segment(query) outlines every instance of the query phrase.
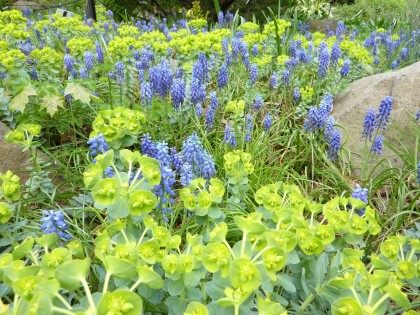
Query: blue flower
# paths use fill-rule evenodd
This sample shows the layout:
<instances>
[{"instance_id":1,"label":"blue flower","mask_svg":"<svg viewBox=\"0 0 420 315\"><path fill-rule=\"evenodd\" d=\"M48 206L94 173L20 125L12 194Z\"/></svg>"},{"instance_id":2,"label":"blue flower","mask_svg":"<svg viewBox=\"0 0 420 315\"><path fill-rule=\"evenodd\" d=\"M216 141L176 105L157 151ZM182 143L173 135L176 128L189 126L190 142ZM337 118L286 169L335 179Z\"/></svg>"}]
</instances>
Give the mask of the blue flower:
<instances>
[{"instance_id":1,"label":"blue flower","mask_svg":"<svg viewBox=\"0 0 420 315\"><path fill-rule=\"evenodd\" d=\"M120 61L115 64L115 67L117 71L117 83L119 84L123 84L125 81L125 67L124 63Z\"/></svg>"},{"instance_id":2,"label":"blue flower","mask_svg":"<svg viewBox=\"0 0 420 315\"><path fill-rule=\"evenodd\" d=\"M192 167L194 172L197 176L201 176L206 179L211 178L216 173L214 161L212 157L203 147L200 138L194 133L186 139L183 143L183 148L180 153L183 158L184 162L189 163Z\"/></svg>"},{"instance_id":3,"label":"blue flower","mask_svg":"<svg viewBox=\"0 0 420 315\"><path fill-rule=\"evenodd\" d=\"M198 62L193 66L192 73L192 77L197 79L200 84L207 82L208 78L208 64L206 56L202 53L200 53L198 57Z\"/></svg>"},{"instance_id":4,"label":"blue flower","mask_svg":"<svg viewBox=\"0 0 420 315\"><path fill-rule=\"evenodd\" d=\"M170 66L168 61L163 57L160 64L156 66L149 69L149 80L152 86L153 91L163 97L165 97L168 93L172 84L172 74Z\"/></svg>"},{"instance_id":5,"label":"blue flower","mask_svg":"<svg viewBox=\"0 0 420 315\"><path fill-rule=\"evenodd\" d=\"M417 181L420 185L420 160L417 165Z\"/></svg>"},{"instance_id":6,"label":"blue flower","mask_svg":"<svg viewBox=\"0 0 420 315\"><path fill-rule=\"evenodd\" d=\"M237 142L235 133L231 128L229 125L226 125L224 133L224 137L223 142L224 142L234 148L238 147L237 146Z\"/></svg>"},{"instance_id":7,"label":"blue flower","mask_svg":"<svg viewBox=\"0 0 420 315\"><path fill-rule=\"evenodd\" d=\"M246 119L245 127L246 133L245 138L245 142L250 142L251 140L251 136L253 129L253 118L252 114L247 114Z\"/></svg>"},{"instance_id":8,"label":"blue flower","mask_svg":"<svg viewBox=\"0 0 420 315\"><path fill-rule=\"evenodd\" d=\"M252 108L253 108L258 111L262 106L263 104L263 99L261 95L257 95L255 99L255 101L253 105L252 104Z\"/></svg>"},{"instance_id":9,"label":"blue flower","mask_svg":"<svg viewBox=\"0 0 420 315\"><path fill-rule=\"evenodd\" d=\"M223 11L220 11L218 14L218 27L221 28L223 27L225 23L224 20L224 16Z\"/></svg>"},{"instance_id":10,"label":"blue flower","mask_svg":"<svg viewBox=\"0 0 420 315\"><path fill-rule=\"evenodd\" d=\"M146 155L150 157L155 157L156 153L156 146L154 142L151 139L149 135L150 134L146 134L142 137L141 142L141 151L143 155Z\"/></svg>"},{"instance_id":11,"label":"blue flower","mask_svg":"<svg viewBox=\"0 0 420 315\"><path fill-rule=\"evenodd\" d=\"M210 104L208 109L207 107L206 116L206 127L207 131L211 130L212 129L215 115L215 110L217 109L218 105L218 100L215 92L213 91L211 92L210 93Z\"/></svg>"},{"instance_id":12,"label":"blue flower","mask_svg":"<svg viewBox=\"0 0 420 315\"><path fill-rule=\"evenodd\" d=\"M31 69L30 67L29 73L32 80L37 81L39 80L38 74L37 70L33 67Z\"/></svg>"},{"instance_id":13,"label":"blue flower","mask_svg":"<svg viewBox=\"0 0 420 315\"><path fill-rule=\"evenodd\" d=\"M381 102L379 109L379 111L376 117L376 123L379 129L380 128L386 129L387 122L388 124L389 122L389 118L391 113L393 102L393 97L391 96L386 96Z\"/></svg>"},{"instance_id":14,"label":"blue flower","mask_svg":"<svg viewBox=\"0 0 420 315\"><path fill-rule=\"evenodd\" d=\"M143 106L147 106L152 104L153 94L151 86L149 82L142 82L141 85L140 89L141 95L141 101Z\"/></svg>"},{"instance_id":15,"label":"blue flower","mask_svg":"<svg viewBox=\"0 0 420 315\"><path fill-rule=\"evenodd\" d=\"M175 79L171 87L171 88L170 92L173 105L175 110L180 110L181 107L184 102L186 95L186 90L184 81L181 77L180 79Z\"/></svg>"},{"instance_id":16,"label":"blue flower","mask_svg":"<svg viewBox=\"0 0 420 315\"><path fill-rule=\"evenodd\" d=\"M366 115L364 122L363 129L364 127L362 134L362 138L369 138L369 140L371 140L373 132L375 128L376 124L376 114L375 110L371 108L372 109L368 109Z\"/></svg>"},{"instance_id":17,"label":"blue flower","mask_svg":"<svg viewBox=\"0 0 420 315\"><path fill-rule=\"evenodd\" d=\"M99 64L100 63L104 63L104 55L103 50L99 42L100 41L96 41L95 50L96 48L96 58Z\"/></svg>"},{"instance_id":18,"label":"blue flower","mask_svg":"<svg viewBox=\"0 0 420 315\"><path fill-rule=\"evenodd\" d=\"M197 78L192 78L191 85L190 96L191 102L194 106L195 105L205 100L206 96L206 88L204 84L202 86L199 82Z\"/></svg>"},{"instance_id":19,"label":"blue flower","mask_svg":"<svg viewBox=\"0 0 420 315\"><path fill-rule=\"evenodd\" d=\"M250 68L249 75L250 73L250 80L252 87L255 84L258 78L258 66L254 63L253 63Z\"/></svg>"},{"instance_id":20,"label":"blue flower","mask_svg":"<svg viewBox=\"0 0 420 315\"><path fill-rule=\"evenodd\" d=\"M290 83L290 74L289 70L285 69L282 74L282 83L285 85L289 85Z\"/></svg>"},{"instance_id":21,"label":"blue flower","mask_svg":"<svg viewBox=\"0 0 420 315\"><path fill-rule=\"evenodd\" d=\"M333 135L334 131L334 118L331 116L329 116L326 122L324 132L324 138L326 142L330 141Z\"/></svg>"},{"instance_id":22,"label":"blue flower","mask_svg":"<svg viewBox=\"0 0 420 315\"><path fill-rule=\"evenodd\" d=\"M344 62L344 63L340 71L340 73L341 77L344 77L348 75L350 70L350 62L347 58Z\"/></svg>"},{"instance_id":23,"label":"blue flower","mask_svg":"<svg viewBox=\"0 0 420 315\"><path fill-rule=\"evenodd\" d=\"M339 45L340 44L336 42L333 46L331 50L331 63L334 68L337 65L338 61L341 56L341 50Z\"/></svg>"},{"instance_id":24,"label":"blue flower","mask_svg":"<svg viewBox=\"0 0 420 315\"><path fill-rule=\"evenodd\" d=\"M325 78L325 77L327 73L329 62L329 55L328 48L324 48L320 53L319 63L318 72L318 77L321 78Z\"/></svg>"},{"instance_id":25,"label":"blue flower","mask_svg":"<svg viewBox=\"0 0 420 315\"><path fill-rule=\"evenodd\" d=\"M228 72L227 68L226 63L223 63L219 71L218 76L218 87L219 89L225 87L228 81Z\"/></svg>"},{"instance_id":26,"label":"blue flower","mask_svg":"<svg viewBox=\"0 0 420 315\"><path fill-rule=\"evenodd\" d=\"M336 31L336 36L339 37L345 33L346 31L346 27L343 21L338 21Z\"/></svg>"},{"instance_id":27,"label":"blue flower","mask_svg":"<svg viewBox=\"0 0 420 315\"><path fill-rule=\"evenodd\" d=\"M301 95L300 94L300 89L297 87L294 88L293 98L293 102L296 103L297 103Z\"/></svg>"},{"instance_id":28,"label":"blue flower","mask_svg":"<svg viewBox=\"0 0 420 315\"><path fill-rule=\"evenodd\" d=\"M416 115L416 119L415 117L416 121L419 121L420 119L420 110L419 110Z\"/></svg>"},{"instance_id":29,"label":"blue flower","mask_svg":"<svg viewBox=\"0 0 420 315\"><path fill-rule=\"evenodd\" d=\"M104 153L109 150L109 148L105 138L102 134L99 134L94 137L89 139L87 142L88 146L89 144L90 156L94 157L100 154Z\"/></svg>"},{"instance_id":30,"label":"blue flower","mask_svg":"<svg viewBox=\"0 0 420 315\"><path fill-rule=\"evenodd\" d=\"M407 58L408 56L408 48L404 47L403 49L402 47L401 54L401 59L403 59L403 60Z\"/></svg>"},{"instance_id":31,"label":"blue flower","mask_svg":"<svg viewBox=\"0 0 420 315\"><path fill-rule=\"evenodd\" d=\"M80 68L79 71L79 77L82 78L87 78L87 73L85 68Z\"/></svg>"},{"instance_id":32,"label":"blue flower","mask_svg":"<svg viewBox=\"0 0 420 315\"><path fill-rule=\"evenodd\" d=\"M382 152L383 148L383 137L379 135L377 135L374 140L372 145L371 150L372 152L378 154L379 156Z\"/></svg>"},{"instance_id":33,"label":"blue flower","mask_svg":"<svg viewBox=\"0 0 420 315\"><path fill-rule=\"evenodd\" d=\"M328 149L328 157L331 161L335 162L334 161L338 160L338 153L341 146L341 141L340 134L339 130L335 129L334 130L330 139Z\"/></svg>"},{"instance_id":34,"label":"blue flower","mask_svg":"<svg viewBox=\"0 0 420 315\"><path fill-rule=\"evenodd\" d=\"M58 210L43 210L44 217L39 220L42 222L41 229L42 230L44 234L56 233L61 237L67 239L71 239L71 236L66 232L68 229L68 225L65 223L64 218L62 211Z\"/></svg>"},{"instance_id":35,"label":"blue flower","mask_svg":"<svg viewBox=\"0 0 420 315\"><path fill-rule=\"evenodd\" d=\"M95 61L94 58L93 54L89 51L85 51L84 54L84 63L87 71L90 72L92 69Z\"/></svg>"},{"instance_id":36,"label":"blue flower","mask_svg":"<svg viewBox=\"0 0 420 315\"><path fill-rule=\"evenodd\" d=\"M360 200L366 203L368 203L368 189L366 188L361 188L359 184L356 184L356 188L353 191L351 196L352 198ZM364 214L365 210L365 208L362 209L354 211L360 216L361 216Z\"/></svg>"},{"instance_id":37,"label":"blue flower","mask_svg":"<svg viewBox=\"0 0 420 315\"><path fill-rule=\"evenodd\" d=\"M269 85L271 89L275 89L277 85L277 73L275 71L271 74L270 78Z\"/></svg>"},{"instance_id":38,"label":"blue flower","mask_svg":"<svg viewBox=\"0 0 420 315\"><path fill-rule=\"evenodd\" d=\"M73 68L74 66L74 58L68 54L65 54L63 60L64 58L64 63L67 70L68 71L70 72Z\"/></svg>"},{"instance_id":39,"label":"blue flower","mask_svg":"<svg viewBox=\"0 0 420 315\"><path fill-rule=\"evenodd\" d=\"M115 176L115 172L113 167L111 166L109 166L105 169L104 173L105 177L106 177L110 178Z\"/></svg>"},{"instance_id":40,"label":"blue flower","mask_svg":"<svg viewBox=\"0 0 420 315\"><path fill-rule=\"evenodd\" d=\"M271 128L272 124L272 120L271 115L267 113L264 117L263 124L264 131L266 132Z\"/></svg>"},{"instance_id":41,"label":"blue flower","mask_svg":"<svg viewBox=\"0 0 420 315\"><path fill-rule=\"evenodd\" d=\"M254 44L252 48L252 54L255 58L258 54L258 44Z\"/></svg>"},{"instance_id":42,"label":"blue flower","mask_svg":"<svg viewBox=\"0 0 420 315\"><path fill-rule=\"evenodd\" d=\"M180 180L181 184L183 187L187 187L190 185L191 181L194 177L193 169L189 163L184 163L181 168L180 173Z\"/></svg>"}]
</instances>

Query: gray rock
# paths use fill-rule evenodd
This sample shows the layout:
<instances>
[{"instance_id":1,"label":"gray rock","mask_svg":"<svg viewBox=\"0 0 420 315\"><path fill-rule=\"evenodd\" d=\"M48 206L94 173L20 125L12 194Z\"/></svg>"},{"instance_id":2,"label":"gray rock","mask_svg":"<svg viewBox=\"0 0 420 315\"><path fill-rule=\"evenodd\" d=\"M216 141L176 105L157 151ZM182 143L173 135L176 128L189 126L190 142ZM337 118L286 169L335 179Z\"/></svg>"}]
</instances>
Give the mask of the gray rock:
<instances>
[{"instance_id":1,"label":"gray rock","mask_svg":"<svg viewBox=\"0 0 420 315\"><path fill-rule=\"evenodd\" d=\"M334 31L335 33L337 26L338 22L337 20L327 19L320 20L316 19L308 19L309 27L309 29L313 32L317 31L320 32L326 33L326 27L329 26L330 31Z\"/></svg>"},{"instance_id":2,"label":"gray rock","mask_svg":"<svg viewBox=\"0 0 420 315\"><path fill-rule=\"evenodd\" d=\"M420 107L420 61L397 71L379 74L363 78L352 83L347 90L338 95L335 99L332 115L335 119L336 124L343 128L342 133L342 142L344 147L350 151L350 163L353 174L360 177L373 176L387 167L393 167L404 168L404 158L414 156L415 141L416 133L418 135L420 128L419 124L415 122L415 116ZM393 96L394 100L390 117L391 121L386 130L379 133L385 139L383 153L379 156L371 154L371 158L365 153L370 151L371 145L370 141L366 150L364 148L365 142L362 138L363 125L367 110L371 108L378 109L381 102L385 96ZM380 166L370 175L368 171L372 169L381 160ZM370 164L366 169L362 174L363 164ZM395 150L391 150L388 146L394 146Z\"/></svg>"}]
</instances>

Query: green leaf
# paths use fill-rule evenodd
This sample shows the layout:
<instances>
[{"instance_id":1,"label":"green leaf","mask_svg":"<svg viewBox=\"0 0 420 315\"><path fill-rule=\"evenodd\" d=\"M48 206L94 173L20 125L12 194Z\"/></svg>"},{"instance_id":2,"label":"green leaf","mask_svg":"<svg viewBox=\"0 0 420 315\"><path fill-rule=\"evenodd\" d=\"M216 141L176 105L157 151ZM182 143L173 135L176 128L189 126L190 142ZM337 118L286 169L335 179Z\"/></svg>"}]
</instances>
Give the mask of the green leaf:
<instances>
[{"instance_id":1,"label":"green leaf","mask_svg":"<svg viewBox=\"0 0 420 315\"><path fill-rule=\"evenodd\" d=\"M27 237L21 244L16 247L12 253L14 259L20 259L30 252L32 250L34 243L34 239L31 237Z\"/></svg>"},{"instance_id":2,"label":"green leaf","mask_svg":"<svg viewBox=\"0 0 420 315\"><path fill-rule=\"evenodd\" d=\"M23 113L27 104L29 101L29 96L37 95L37 93L35 89L32 85L26 85L23 90L14 97L11 101L9 105L10 110L13 111L19 111Z\"/></svg>"},{"instance_id":3,"label":"green leaf","mask_svg":"<svg viewBox=\"0 0 420 315\"><path fill-rule=\"evenodd\" d=\"M59 107L64 108L65 100L63 96L61 95L48 95L44 97L43 97L40 105L41 109L45 109L50 116L53 117L53 115L57 112Z\"/></svg>"},{"instance_id":4,"label":"green leaf","mask_svg":"<svg viewBox=\"0 0 420 315\"><path fill-rule=\"evenodd\" d=\"M103 261L107 272L113 275L118 278L125 279L129 279L133 278L136 274L137 273L136 266L135 264L128 260L120 258L113 256L105 256Z\"/></svg>"},{"instance_id":5,"label":"green leaf","mask_svg":"<svg viewBox=\"0 0 420 315\"><path fill-rule=\"evenodd\" d=\"M184 290L184 283L182 278L177 279L179 280L174 280L168 279L164 281L168 284L167 285L168 293L172 296L177 296L181 294Z\"/></svg>"},{"instance_id":6,"label":"green leaf","mask_svg":"<svg viewBox=\"0 0 420 315\"><path fill-rule=\"evenodd\" d=\"M35 242L41 246L44 247L50 247L56 244L57 244L60 239L57 233L49 233L39 238L35 238Z\"/></svg>"},{"instance_id":7,"label":"green leaf","mask_svg":"<svg viewBox=\"0 0 420 315\"><path fill-rule=\"evenodd\" d=\"M141 297L135 293L128 290L119 290L112 292L106 292L102 297L98 305L97 315L121 314L128 315L136 315L143 314L143 303Z\"/></svg>"},{"instance_id":8,"label":"green leaf","mask_svg":"<svg viewBox=\"0 0 420 315\"><path fill-rule=\"evenodd\" d=\"M315 287L317 288L321 287L321 286L325 279L325 275L327 271L328 265L328 256L324 251L319 257L316 265L315 280Z\"/></svg>"},{"instance_id":9,"label":"green leaf","mask_svg":"<svg viewBox=\"0 0 420 315\"><path fill-rule=\"evenodd\" d=\"M396 304L407 309L411 308L411 305L406 293L402 292L401 286L400 286L396 283L394 278L391 278L390 283L387 285L386 290L392 300L394 300Z\"/></svg>"},{"instance_id":10,"label":"green leaf","mask_svg":"<svg viewBox=\"0 0 420 315\"><path fill-rule=\"evenodd\" d=\"M91 100L91 92L86 88L83 85L75 83L68 83L64 93L66 95L72 95L75 100L79 100L84 103L89 104Z\"/></svg>"},{"instance_id":11,"label":"green leaf","mask_svg":"<svg viewBox=\"0 0 420 315\"><path fill-rule=\"evenodd\" d=\"M139 277L140 280L141 278L141 283L143 283L149 287L156 290L161 289L163 285L163 281L160 275L152 269L152 267L143 266L139 265L141 266L137 266L137 273Z\"/></svg>"},{"instance_id":12,"label":"green leaf","mask_svg":"<svg viewBox=\"0 0 420 315\"><path fill-rule=\"evenodd\" d=\"M55 273L55 277L60 281L61 286L65 289L70 291L74 291L78 289L80 285L82 279L86 278L89 271L90 264L90 260L91 259L87 258L83 260L76 260L68 261L58 266Z\"/></svg>"}]
</instances>

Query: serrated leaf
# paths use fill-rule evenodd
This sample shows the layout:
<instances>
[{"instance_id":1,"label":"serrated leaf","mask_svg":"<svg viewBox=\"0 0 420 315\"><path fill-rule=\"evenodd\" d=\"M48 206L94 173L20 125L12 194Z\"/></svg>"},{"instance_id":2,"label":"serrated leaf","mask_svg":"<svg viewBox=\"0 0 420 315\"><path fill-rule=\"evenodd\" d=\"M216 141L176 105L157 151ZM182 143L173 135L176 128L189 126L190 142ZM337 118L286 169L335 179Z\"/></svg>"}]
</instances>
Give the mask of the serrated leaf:
<instances>
[{"instance_id":1,"label":"serrated leaf","mask_svg":"<svg viewBox=\"0 0 420 315\"><path fill-rule=\"evenodd\" d=\"M59 107L64 108L65 100L63 96L61 95L48 95L44 97L43 97L40 105L41 109L45 109L47 112L51 117L57 112Z\"/></svg>"},{"instance_id":2,"label":"serrated leaf","mask_svg":"<svg viewBox=\"0 0 420 315\"><path fill-rule=\"evenodd\" d=\"M65 95L72 95L75 100L79 100L84 103L89 104L91 100L91 94L89 90L82 85L80 84L72 83L68 83L66 88L65 91Z\"/></svg>"},{"instance_id":3,"label":"serrated leaf","mask_svg":"<svg viewBox=\"0 0 420 315\"><path fill-rule=\"evenodd\" d=\"M29 96L37 95L37 93L35 89L32 85L26 85L23 90L14 97L11 101L9 105L10 110L13 111L19 111L23 113L27 104L29 101Z\"/></svg>"}]
</instances>

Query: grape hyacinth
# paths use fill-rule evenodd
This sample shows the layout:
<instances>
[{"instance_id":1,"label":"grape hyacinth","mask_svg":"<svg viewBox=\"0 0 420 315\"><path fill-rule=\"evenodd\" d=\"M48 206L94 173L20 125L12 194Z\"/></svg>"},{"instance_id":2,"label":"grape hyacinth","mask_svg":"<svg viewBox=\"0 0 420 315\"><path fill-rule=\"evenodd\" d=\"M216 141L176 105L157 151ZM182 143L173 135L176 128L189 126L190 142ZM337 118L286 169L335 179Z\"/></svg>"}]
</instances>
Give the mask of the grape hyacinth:
<instances>
[{"instance_id":1,"label":"grape hyacinth","mask_svg":"<svg viewBox=\"0 0 420 315\"><path fill-rule=\"evenodd\" d=\"M39 80L38 73L36 69L32 67L29 71L30 77L32 80L37 81Z\"/></svg>"},{"instance_id":2,"label":"grape hyacinth","mask_svg":"<svg viewBox=\"0 0 420 315\"><path fill-rule=\"evenodd\" d=\"M372 109L368 109L366 115L364 122L362 136L362 138L365 138L370 140L372 139L372 135L376 125L376 114L375 110L371 108Z\"/></svg>"},{"instance_id":3,"label":"grape hyacinth","mask_svg":"<svg viewBox=\"0 0 420 315\"><path fill-rule=\"evenodd\" d=\"M206 96L206 88L204 84L202 85L200 84L198 79L196 78L192 78L191 85L190 97L191 101L192 104L195 105L205 100Z\"/></svg>"},{"instance_id":4,"label":"grape hyacinth","mask_svg":"<svg viewBox=\"0 0 420 315\"><path fill-rule=\"evenodd\" d=\"M366 188L361 188L359 184L356 184L356 188L353 191L351 196L352 198L360 200L366 203L368 203L368 189ZM354 211L360 216L361 216L364 214L365 210L365 208L362 209Z\"/></svg>"},{"instance_id":5,"label":"grape hyacinth","mask_svg":"<svg viewBox=\"0 0 420 315\"><path fill-rule=\"evenodd\" d=\"M417 181L420 185L420 160L417 165Z\"/></svg>"},{"instance_id":6,"label":"grape hyacinth","mask_svg":"<svg viewBox=\"0 0 420 315\"><path fill-rule=\"evenodd\" d=\"M300 94L300 89L297 87L294 88L293 99L293 103L297 103L301 95Z\"/></svg>"},{"instance_id":7,"label":"grape hyacinth","mask_svg":"<svg viewBox=\"0 0 420 315\"><path fill-rule=\"evenodd\" d=\"M290 83L290 74L289 69L288 71L287 69L283 71L282 76L282 84L285 85L289 85Z\"/></svg>"},{"instance_id":8,"label":"grape hyacinth","mask_svg":"<svg viewBox=\"0 0 420 315\"><path fill-rule=\"evenodd\" d=\"M257 95L255 99L255 101L253 105L252 104L252 108L253 108L258 111L262 106L263 104L263 99L261 95Z\"/></svg>"},{"instance_id":9,"label":"grape hyacinth","mask_svg":"<svg viewBox=\"0 0 420 315\"><path fill-rule=\"evenodd\" d=\"M234 148L238 147L237 146L237 142L235 133L229 125L226 125L224 133L224 137L223 142L224 142Z\"/></svg>"},{"instance_id":10,"label":"grape hyacinth","mask_svg":"<svg viewBox=\"0 0 420 315\"><path fill-rule=\"evenodd\" d=\"M341 146L341 141L340 134L339 130L335 129L334 130L330 139L328 149L328 158L333 162L338 160L338 153Z\"/></svg>"},{"instance_id":11,"label":"grape hyacinth","mask_svg":"<svg viewBox=\"0 0 420 315\"><path fill-rule=\"evenodd\" d=\"M325 128L324 131L324 140L328 142L330 141L333 135L334 131L334 118L331 116L329 116L326 122Z\"/></svg>"},{"instance_id":12,"label":"grape hyacinth","mask_svg":"<svg viewBox=\"0 0 420 315\"><path fill-rule=\"evenodd\" d=\"M143 106L148 106L152 104L153 94L151 86L149 82L142 82L140 87L141 97L141 102Z\"/></svg>"},{"instance_id":13,"label":"grape hyacinth","mask_svg":"<svg viewBox=\"0 0 420 315\"><path fill-rule=\"evenodd\" d=\"M350 62L347 58L344 62L344 63L340 71L340 73L341 77L344 77L348 75L350 70Z\"/></svg>"},{"instance_id":14,"label":"grape hyacinth","mask_svg":"<svg viewBox=\"0 0 420 315\"><path fill-rule=\"evenodd\" d=\"M104 55L103 50L99 42L100 41L96 41L95 50L96 48L96 58L99 64L100 63L104 63Z\"/></svg>"},{"instance_id":15,"label":"grape hyacinth","mask_svg":"<svg viewBox=\"0 0 420 315\"><path fill-rule=\"evenodd\" d=\"M373 142L371 149L372 152L377 154L380 155L381 155L383 148L383 137L379 135L377 136L376 136Z\"/></svg>"},{"instance_id":16,"label":"grape hyacinth","mask_svg":"<svg viewBox=\"0 0 420 315\"><path fill-rule=\"evenodd\" d=\"M181 168L180 173L180 181L182 186L184 187L188 187L194 177L193 169L189 163L184 163Z\"/></svg>"},{"instance_id":17,"label":"grape hyacinth","mask_svg":"<svg viewBox=\"0 0 420 315\"><path fill-rule=\"evenodd\" d=\"M65 223L64 218L62 211L58 210L43 210L44 217L39 220L42 222L41 229L45 235L46 234L56 233L61 237L67 239L71 239L71 236L66 232L68 229L68 225Z\"/></svg>"},{"instance_id":18,"label":"grape hyacinth","mask_svg":"<svg viewBox=\"0 0 420 315\"><path fill-rule=\"evenodd\" d=\"M63 60L64 58L64 63L66 68L68 72L72 71L72 70L74 66L74 58L68 54L65 54Z\"/></svg>"},{"instance_id":19,"label":"grape hyacinth","mask_svg":"<svg viewBox=\"0 0 420 315\"><path fill-rule=\"evenodd\" d=\"M84 62L87 72L90 72L92 69L95 61L94 58L93 54L89 51L85 51L84 54Z\"/></svg>"},{"instance_id":20,"label":"grape hyacinth","mask_svg":"<svg viewBox=\"0 0 420 315\"><path fill-rule=\"evenodd\" d=\"M212 129L214 121L215 113L216 110L218 106L218 102L216 94L213 90L211 93L210 91L210 104L206 112L206 130L208 131Z\"/></svg>"},{"instance_id":21,"label":"grape hyacinth","mask_svg":"<svg viewBox=\"0 0 420 315\"><path fill-rule=\"evenodd\" d=\"M378 128L381 128L386 129L386 126L388 122L389 124L389 119L392 108L393 101L393 97L391 96L386 96L381 102L379 109L379 111L376 117L376 120Z\"/></svg>"},{"instance_id":22,"label":"grape hyacinth","mask_svg":"<svg viewBox=\"0 0 420 315\"><path fill-rule=\"evenodd\" d=\"M170 66L168 61L163 57L160 64L156 66L149 69L149 80L152 86L153 91L158 94L162 97L165 97L168 93L172 84L172 74Z\"/></svg>"},{"instance_id":23,"label":"grape hyacinth","mask_svg":"<svg viewBox=\"0 0 420 315\"><path fill-rule=\"evenodd\" d=\"M210 179L216 172L214 161L212 157L203 147L200 138L194 133L186 139L183 143L183 147L180 153L184 160L192 166L194 174L202 177L206 179Z\"/></svg>"},{"instance_id":24,"label":"grape hyacinth","mask_svg":"<svg viewBox=\"0 0 420 315\"><path fill-rule=\"evenodd\" d=\"M419 121L420 119L420 110L419 110L416 115L416 119L415 117L416 121Z\"/></svg>"},{"instance_id":25,"label":"grape hyacinth","mask_svg":"<svg viewBox=\"0 0 420 315\"><path fill-rule=\"evenodd\" d=\"M247 132L245 136L245 142L251 142L251 136L253 129L253 118L252 114L247 114L246 119L245 127Z\"/></svg>"},{"instance_id":26,"label":"grape hyacinth","mask_svg":"<svg viewBox=\"0 0 420 315\"><path fill-rule=\"evenodd\" d=\"M89 153L91 157L95 157L99 154L105 153L105 152L109 150L109 148L105 138L103 134L99 134L90 139L86 142L89 146L90 153Z\"/></svg>"},{"instance_id":27,"label":"grape hyacinth","mask_svg":"<svg viewBox=\"0 0 420 315\"><path fill-rule=\"evenodd\" d=\"M250 73L250 81L252 86L254 86L258 78L258 66L254 63L253 63L250 68L249 75Z\"/></svg>"},{"instance_id":28,"label":"grape hyacinth","mask_svg":"<svg viewBox=\"0 0 420 315\"><path fill-rule=\"evenodd\" d=\"M181 77L180 79L175 79L172 84L170 92L173 105L173 106L176 111L180 110L181 107L184 102L186 95L186 90L184 81Z\"/></svg>"},{"instance_id":29,"label":"grape hyacinth","mask_svg":"<svg viewBox=\"0 0 420 315\"><path fill-rule=\"evenodd\" d=\"M264 117L263 123L263 127L265 132L268 132L269 128L270 129L272 125L272 119L270 114L266 114Z\"/></svg>"},{"instance_id":30,"label":"grape hyacinth","mask_svg":"<svg viewBox=\"0 0 420 315\"><path fill-rule=\"evenodd\" d=\"M226 63L223 63L219 71L218 76L218 87L219 89L224 87L227 85L228 79L228 72L227 68Z\"/></svg>"},{"instance_id":31,"label":"grape hyacinth","mask_svg":"<svg viewBox=\"0 0 420 315\"><path fill-rule=\"evenodd\" d=\"M117 71L117 83L121 85L124 84L125 80L125 67L124 63L120 61L115 64L115 67Z\"/></svg>"},{"instance_id":32,"label":"grape hyacinth","mask_svg":"<svg viewBox=\"0 0 420 315\"><path fill-rule=\"evenodd\" d=\"M269 86L271 89L275 89L277 86L277 73L274 71L271 75L270 77Z\"/></svg>"},{"instance_id":33,"label":"grape hyacinth","mask_svg":"<svg viewBox=\"0 0 420 315\"><path fill-rule=\"evenodd\" d=\"M87 73L85 68L80 68L79 71L79 77L82 78L87 78Z\"/></svg>"},{"instance_id":34,"label":"grape hyacinth","mask_svg":"<svg viewBox=\"0 0 420 315\"><path fill-rule=\"evenodd\" d=\"M327 72L329 63L329 59L330 57L329 55L328 48L325 48L321 50L319 63L318 72L318 77L321 78L321 79L326 77Z\"/></svg>"}]
</instances>

